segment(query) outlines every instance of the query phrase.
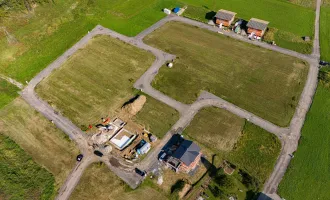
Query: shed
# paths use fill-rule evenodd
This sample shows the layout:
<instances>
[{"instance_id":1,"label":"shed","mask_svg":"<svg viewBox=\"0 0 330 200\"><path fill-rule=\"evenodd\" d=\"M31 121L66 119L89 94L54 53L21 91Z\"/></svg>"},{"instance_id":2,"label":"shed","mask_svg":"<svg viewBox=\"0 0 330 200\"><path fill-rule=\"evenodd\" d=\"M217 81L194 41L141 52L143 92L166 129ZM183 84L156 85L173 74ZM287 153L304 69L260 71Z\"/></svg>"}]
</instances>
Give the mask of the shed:
<instances>
[{"instance_id":1,"label":"shed","mask_svg":"<svg viewBox=\"0 0 330 200\"><path fill-rule=\"evenodd\" d=\"M226 10L222 9L220 10L216 13L216 14L214 18L215 18L215 23L218 25L222 24L223 26L227 26L227 27L231 25L231 24L234 20L236 13Z\"/></svg>"},{"instance_id":2,"label":"shed","mask_svg":"<svg viewBox=\"0 0 330 200\"><path fill-rule=\"evenodd\" d=\"M143 154L148 153L148 151L149 151L151 147L150 143L147 142L145 143L138 149L137 150L138 154L142 155Z\"/></svg>"},{"instance_id":3,"label":"shed","mask_svg":"<svg viewBox=\"0 0 330 200\"><path fill-rule=\"evenodd\" d=\"M261 37L263 36L266 30L269 23L270 22L254 18L251 18L247 25L248 29L248 33L250 34L254 33L256 36Z\"/></svg>"}]
</instances>

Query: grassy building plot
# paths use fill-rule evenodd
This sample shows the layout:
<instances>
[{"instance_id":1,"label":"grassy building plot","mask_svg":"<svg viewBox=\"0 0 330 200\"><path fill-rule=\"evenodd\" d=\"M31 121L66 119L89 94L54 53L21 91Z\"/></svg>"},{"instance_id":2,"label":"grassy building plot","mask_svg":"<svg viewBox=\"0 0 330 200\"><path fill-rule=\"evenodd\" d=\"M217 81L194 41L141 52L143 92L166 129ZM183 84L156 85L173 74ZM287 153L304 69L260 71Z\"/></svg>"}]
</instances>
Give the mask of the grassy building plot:
<instances>
[{"instance_id":1,"label":"grassy building plot","mask_svg":"<svg viewBox=\"0 0 330 200\"><path fill-rule=\"evenodd\" d=\"M185 132L187 132L192 139L198 141L204 145L217 151L229 151L233 148L241 134L242 129L244 124L244 120L229 112L225 110L217 108L211 107L202 110L196 115L191 123L192 125L187 128Z\"/></svg>"},{"instance_id":2,"label":"grassy building plot","mask_svg":"<svg viewBox=\"0 0 330 200\"><path fill-rule=\"evenodd\" d=\"M54 175L55 181L55 189L58 189L63 183L75 164L75 158L79 151L76 148L74 143L70 141L64 133L60 131L50 122L39 114L24 101L19 98L9 104L0 111L0 133L8 136L18 144L25 152L31 156L34 161L45 168ZM18 166L24 161L17 159L16 161ZM23 182L32 177L24 177L21 181Z\"/></svg>"},{"instance_id":3,"label":"grassy building plot","mask_svg":"<svg viewBox=\"0 0 330 200\"><path fill-rule=\"evenodd\" d=\"M329 87L319 84L311 109L308 114L303 128L299 145L294 158L291 162L281 183L278 191L281 197L292 200L309 199L317 199L330 200L330 170L329 172L330 161L329 157L330 153L330 145L329 147L330 136L329 132L330 128L329 119L330 121L330 91Z\"/></svg>"},{"instance_id":4,"label":"grassy building plot","mask_svg":"<svg viewBox=\"0 0 330 200\"><path fill-rule=\"evenodd\" d=\"M287 126L292 118L303 88L308 70L307 64L300 60L295 58L232 39L209 31L181 23L175 22L170 22L146 37L144 41L149 44L177 56L173 68L170 69L166 67L161 68L153 83L155 88L177 100L187 103L192 103L197 97L201 90L206 90L226 100L263 118L281 126Z\"/></svg>"},{"instance_id":5,"label":"grassy building plot","mask_svg":"<svg viewBox=\"0 0 330 200\"><path fill-rule=\"evenodd\" d=\"M101 117L110 116L114 116L124 103L134 96L133 84L151 65L154 60L154 56L145 51L108 36L99 36L92 39L85 47L75 54L60 68L39 84L36 90L38 94L57 110L66 116L83 129L89 125L99 122ZM166 133L167 129L174 123L177 118L172 116L177 112L162 103L148 97L145 106L134 119L149 128L159 136ZM158 122L163 119L162 123Z\"/></svg>"},{"instance_id":6,"label":"grassy building plot","mask_svg":"<svg viewBox=\"0 0 330 200\"><path fill-rule=\"evenodd\" d=\"M8 137L1 134L0 131L0 186L1 190L0 195L0 199L52 199L54 196L54 177L45 169L41 167L33 161L31 157L13 141Z\"/></svg>"},{"instance_id":7,"label":"grassy building plot","mask_svg":"<svg viewBox=\"0 0 330 200\"><path fill-rule=\"evenodd\" d=\"M146 184L144 184L135 190L130 189L123 181L112 172L110 170L107 166L104 165L94 164L85 171L79 183L70 197L70 200L79 200L100 199L123 200L133 200L142 198L146 200L164 200L169 199L162 192Z\"/></svg>"},{"instance_id":8,"label":"grassy building plot","mask_svg":"<svg viewBox=\"0 0 330 200\"><path fill-rule=\"evenodd\" d=\"M276 136L250 123L244 124L244 120L235 116L227 111L216 108L207 108L198 113L185 131L188 137L191 138L200 143L206 148L210 149L213 153L218 155L221 159L225 159L229 161L240 169L244 170L257 179L260 184L263 184L272 171L281 148L280 142ZM228 149L228 147L233 147L233 149Z\"/></svg>"}]
</instances>

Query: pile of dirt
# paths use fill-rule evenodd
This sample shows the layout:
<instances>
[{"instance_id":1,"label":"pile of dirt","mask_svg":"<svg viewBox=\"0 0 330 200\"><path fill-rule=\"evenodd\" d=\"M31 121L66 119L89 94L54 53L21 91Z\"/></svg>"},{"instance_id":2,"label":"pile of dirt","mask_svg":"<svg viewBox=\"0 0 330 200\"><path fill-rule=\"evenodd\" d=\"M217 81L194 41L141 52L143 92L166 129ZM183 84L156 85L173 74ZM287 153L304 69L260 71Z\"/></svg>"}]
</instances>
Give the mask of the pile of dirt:
<instances>
[{"instance_id":1,"label":"pile of dirt","mask_svg":"<svg viewBox=\"0 0 330 200\"><path fill-rule=\"evenodd\" d=\"M146 102L146 97L142 95L141 95L137 97L133 102L126 105L122 108L127 114L134 116L141 110Z\"/></svg>"}]
</instances>

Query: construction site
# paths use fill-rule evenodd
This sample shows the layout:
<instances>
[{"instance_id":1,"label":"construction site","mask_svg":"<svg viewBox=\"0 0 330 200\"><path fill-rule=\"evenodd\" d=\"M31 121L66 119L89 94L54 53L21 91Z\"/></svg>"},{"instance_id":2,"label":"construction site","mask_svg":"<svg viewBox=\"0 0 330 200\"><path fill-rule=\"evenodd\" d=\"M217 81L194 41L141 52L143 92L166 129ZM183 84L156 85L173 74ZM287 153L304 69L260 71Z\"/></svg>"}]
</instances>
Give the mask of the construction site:
<instances>
[{"instance_id":1,"label":"construction site","mask_svg":"<svg viewBox=\"0 0 330 200\"><path fill-rule=\"evenodd\" d=\"M150 149L158 144L158 138L145 128L144 124L139 124L134 121L134 117L143 107L146 101L146 97L142 95L138 95L132 99L124 104L115 116L103 118L102 117L99 124L91 125L89 127L90 131L88 133L89 137L88 144L93 147L95 154L99 156L105 156L111 153L113 155L118 158L121 158L126 161L132 163L141 161L149 151Z\"/></svg>"}]
</instances>

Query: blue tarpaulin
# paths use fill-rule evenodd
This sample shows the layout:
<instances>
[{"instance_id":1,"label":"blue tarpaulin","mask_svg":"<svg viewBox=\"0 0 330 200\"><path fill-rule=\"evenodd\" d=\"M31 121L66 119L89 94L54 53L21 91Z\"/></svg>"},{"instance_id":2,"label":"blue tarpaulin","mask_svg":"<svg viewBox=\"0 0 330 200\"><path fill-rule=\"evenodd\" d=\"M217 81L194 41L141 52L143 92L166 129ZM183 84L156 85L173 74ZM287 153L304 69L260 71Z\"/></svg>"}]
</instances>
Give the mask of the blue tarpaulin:
<instances>
[{"instance_id":1,"label":"blue tarpaulin","mask_svg":"<svg viewBox=\"0 0 330 200\"><path fill-rule=\"evenodd\" d=\"M178 13L180 10L180 8L178 7L174 8L173 11L174 13Z\"/></svg>"}]
</instances>

